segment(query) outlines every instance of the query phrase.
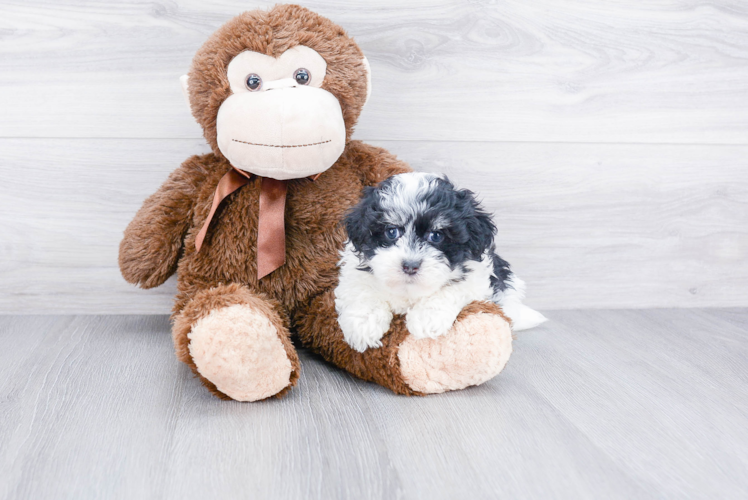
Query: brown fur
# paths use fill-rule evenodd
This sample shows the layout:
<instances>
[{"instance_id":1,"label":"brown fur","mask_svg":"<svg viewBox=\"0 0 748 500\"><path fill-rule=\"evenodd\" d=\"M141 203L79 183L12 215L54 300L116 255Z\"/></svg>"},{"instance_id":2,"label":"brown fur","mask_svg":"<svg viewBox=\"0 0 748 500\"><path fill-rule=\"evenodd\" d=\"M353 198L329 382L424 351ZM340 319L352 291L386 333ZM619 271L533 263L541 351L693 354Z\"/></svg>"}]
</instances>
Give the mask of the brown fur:
<instances>
[{"instance_id":1,"label":"brown fur","mask_svg":"<svg viewBox=\"0 0 748 500\"><path fill-rule=\"evenodd\" d=\"M211 165L204 165L199 157L194 156L183 163L181 167L172 173L156 193L147 198L125 231L119 250L119 267L124 278L129 282L147 289L159 286L176 271L178 258L184 243L184 238L192 222L195 204L201 185Z\"/></svg>"},{"instance_id":2,"label":"brown fur","mask_svg":"<svg viewBox=\"0 0 748 500\"><path fill-rule=\"evenodd\" d=\"M397 352L399 346L407 334L404 317L396 316L393 320L389 331L382 339L382 347L375 349L368 349L362 353L353 350L345 341L337 321L334 300L334 290L330 290L312 299L308 304L298 309L293 319L293 323L303 344L322 355L325 359L364 380L374 382L389 388L398 394L411 395L420 395L405 384L400 373L400 367Z\"/></svg>"},{"instance_id":3,"label":"brown fur","mask_svg":"<svg viewBox=\"0 0 748 500\"><path fill-rule=\"evenodd\" d=\"M213 220L200 252L195 251L195 238L207 217L218 181L231 167L217 147L215 121L218 108L230 92L225 70L232 58L246 49L276 56L299 43L313 48L326 59L328 71L322 87L339 98L349 137L366 98L366 79L360 49L342 29L328 20L298 6L278 6L269 11L250 11L234 18L213 34L195 56L190 74L190 101L194 116L202 126L214 153L188 158L152 196L148 198L126 230L120 249L119 263L124 278L147 289L161 284L178 269L178 292L173 312L173 337L178 358L199 374L190 354L188 335L196 321L218 307L247 303L265 314L277 329L293 368L290 384L281 394L298 382L299 360L289 339L289 318L304 345L320 353L325 359L363 379L373 381L402 394L416 394L402 380L396 350L407 334L403 319L397 317L381 348L358 353L343 342L334 307L333 291L337 283L339 253L347 236L341 222L346 211L359 200L363 186L373 185L391 176L411 169L383 149L348 140L343 155L314 182L307 179L289 180L286 204L286 264L258 282L256 264L259 182L257 178L224 200ZM461 315L495 309L499 308L481 305L468 307ZM208 379L202 382L218 397L225 397Z\"/></svg>"},{"instance_id":4,"label":"brown fur","mask_svg":"<svg viewBox=\"0 0 748 500\"><path fill-rule=\"evenodd\" d=\"M225 69L230 61L241 52L248 50L276 57L294 46L304 45L317 51L327 62L327 73L321 88L334 94L340 102L349 140L366 98L366 76L363 64L363 53L353 39L349 37L343 29L326 18L297 5L279 5L269 11L257 10L243 13L227 22L213 34L196 54L189 74L190 102L194 117L203 128L205 138L218 156L222 157L217 145L215 120L219 107L231 92Z\"/></svg>"}]
</instances>

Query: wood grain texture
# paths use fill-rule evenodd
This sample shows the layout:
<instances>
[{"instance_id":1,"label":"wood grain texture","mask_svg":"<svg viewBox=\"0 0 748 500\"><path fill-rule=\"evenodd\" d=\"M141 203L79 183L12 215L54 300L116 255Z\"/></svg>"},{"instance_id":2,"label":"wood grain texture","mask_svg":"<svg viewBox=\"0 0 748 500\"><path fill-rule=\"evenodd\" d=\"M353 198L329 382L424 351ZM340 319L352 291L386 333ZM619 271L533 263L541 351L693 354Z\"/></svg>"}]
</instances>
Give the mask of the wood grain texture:
<instances>
[{"instance_id":1,"label":"wood grain texture","mask_svg":"<svg viewBox=\"0 0 748 500\"><path fill-rule=\"evenodd\" d=\"M357 39L372 63L374 93L358 127L358 137L367 140L547 141L748 144L748 4L740 0L674 0L651 2L524 1L386 0L352 4L342 0L321 0L302 3L341 24ZM216 27L243 10L268 7L275 2L231 1L218 2L125 0L92 4L81 0L14 0L0 3L0 137L91 137L198 138L201 133L189 115L179 89L178 77L186 72L196 50Z\"/></svg>"},{"instance_id":2,"label":"wood grain texture","mask_svg":"<svg viewBox=\"0 0 748 500\"><path fill-rule=\"evenodd\" d=\"M210 396L173 355L165 316L0 316L0 340L10 347L0 351L0 498L92 498L307 498L311 499L574 498L648 498L739 499L748 496L748 384L748 309L691 310L546 311L551 322L516 337L513 356L503 373L482 386L448 394L418 398L398 397L379 387L352 379L303 350L300 384L284 399L247 404L220 401Z\"/></svg>"},{"instance_id":3,"label":"wood grain texture","mask_svg":"<svg viewBox=\"0 0 748 500\"><path fill-rule=\"evenodd\" d=\"M748 154L748 5L738 0L591 3L579 0L561 2L381 0L355 6L344 0L319 0L303 3L344 26L359 41L373 66L374 94L361 119L355 137L387 147L420 170L446 171L461 185L477 191L498 215L500 251L529 283L529 303L539 308L748 306ZM178 82L198 47L213 30L241 10L270 7L271 2L123 1L93 3L80 0L11 0L0 3L0 111L0 312L45 313L166 313L170 308L175 282L145 293L125 284L115 266L120 234L144 198L187 156L207 150L181 95Z\"/></svg>"},{"instance_id":4,"label":"wood grain texture","mask_svg":"<svg viewBox=\"0 0 748 500\"><path fill-rule=\"evenodd\" d=\"M498 250L528 283L528 303L539 308L748 306L748 146L729 146L458 143L376 142L418 169L446 173L460 186L476 191L499 225ZM201 140L124 140L0 139L5 161L0 167L0 230L4 236L0 251L0 311L8 313L165 313L170 310L175 281L153 290L143 291L124 283L117 268L117 251L122 232L142 202L188 154L206 151Z\"/></svg>"}]
</instances>

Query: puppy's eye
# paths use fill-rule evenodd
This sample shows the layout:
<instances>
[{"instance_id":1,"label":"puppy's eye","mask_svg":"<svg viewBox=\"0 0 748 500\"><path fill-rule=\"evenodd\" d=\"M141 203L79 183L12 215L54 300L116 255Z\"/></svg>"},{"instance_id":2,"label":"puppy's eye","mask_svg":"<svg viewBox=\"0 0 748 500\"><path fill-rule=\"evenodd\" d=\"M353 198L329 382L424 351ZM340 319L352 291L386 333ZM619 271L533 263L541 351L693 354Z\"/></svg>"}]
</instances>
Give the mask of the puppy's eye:
<instances>
[{"instance_id":1,"label":"puppy's eye","mask_svg":"<svg viewBox=\"0 0 748 500\"><path fill-rule=\"evenodd\" d=\"M427 241L431 242L432 243L439 243L443 241L444 239L444 234L438 231L433 231L428 233L427 237Z\"/></svg>"},{"instance_id":2,"label":"puppy's eye","mask_svg":"<svg viewBox=\"0 0 748 500\"><path fill-rule=\"evenodd\" d=\"M256 91L260 89L262 85L262 81L259 75L253 73L248 75L245 82L247 89L251 91Z\"/></svg>"},{"instance_id":3,"label":"puppy's eye","mask_svg":"<svg viewBox=\"0 0 748 500\"><path fill-rule=\"evenodd\" d=\"M400 228L391 226L385 229L385 237L390 240L395 240L399 238L401 236L402 232Z\"/></svg>"},{"instance_id":4,"label":"puppy's eye","mask_svg":"<svg viewBox=\"0 0 748 500\"><path fill-rule=\"evenodd\" d=\"M299 85L309 85L311 78L311 74L307 69L303 68L298 68L294 73L293 77Z\"/></svg>"}]
</instances>

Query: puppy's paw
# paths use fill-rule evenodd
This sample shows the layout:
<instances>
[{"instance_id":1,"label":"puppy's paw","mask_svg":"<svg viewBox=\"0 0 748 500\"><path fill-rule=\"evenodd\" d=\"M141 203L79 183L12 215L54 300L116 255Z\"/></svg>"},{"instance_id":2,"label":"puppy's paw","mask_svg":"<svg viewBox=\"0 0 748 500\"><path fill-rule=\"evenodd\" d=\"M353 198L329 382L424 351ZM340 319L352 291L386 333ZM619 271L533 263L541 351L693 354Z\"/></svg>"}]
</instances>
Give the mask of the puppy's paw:
<instances>
[{"instance_id":1,"label":"puppy's paw","mask_svg":"<svg viewBox=\"0 0 748 500\"><path fill-rule=\"evenodd\" d=\"M416 339L431 338L435 338L445 334L451 329L460 311L448 307L442 308L434 308L420 307L417 305L406 314L406 325L410 335Z\"/></svg>"},{"instance_id":2,"label":"puppy's paw","mask_svg":"<svg viewBox=\"0 0 748 500\"><path fill-rule=\"evenodd\" d=\"M339 316L338 320L346 342L355 350L359 352L363 352L369 348L377 348L382 346L381 340L385 333L389 330L392 319L392 313L387 309L380 308L371 310L359 311L342 312Z\"/></svg>"}]
</instances>

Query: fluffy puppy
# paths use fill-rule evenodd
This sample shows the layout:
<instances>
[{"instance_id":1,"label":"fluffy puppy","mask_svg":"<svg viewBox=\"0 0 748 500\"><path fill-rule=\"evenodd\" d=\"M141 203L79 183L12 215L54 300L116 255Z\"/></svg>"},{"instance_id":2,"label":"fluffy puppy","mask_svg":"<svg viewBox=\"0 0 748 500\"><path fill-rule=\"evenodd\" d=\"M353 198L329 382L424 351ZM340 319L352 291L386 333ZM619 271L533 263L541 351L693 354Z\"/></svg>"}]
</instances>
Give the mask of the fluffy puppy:
<instances>
[{"instance_id":1,"label":"fluffy puppy","mask_svg":"<svg viewBox=\"0 0 748 500\"><path fill-rule=\"evenodd\" d=\"M434 338L449 331L462 308L477 299L497 302L512 321L514 331L530 328L547 320L541 314L523 305L524 282L513 274L508 263L496 254L494 242L496 227L469 190L457 190L449 180L438 175L423 173L407 173L391 177L375 187L366 188L362 201L349 212L345 222L349 240L341 255L339 284L335 291L335 301L339 323L347 343L359 352L381 346L381 338L389 329L393 314L405 314L407 328L414 338Z\"/></svg>"}]
</instances>

